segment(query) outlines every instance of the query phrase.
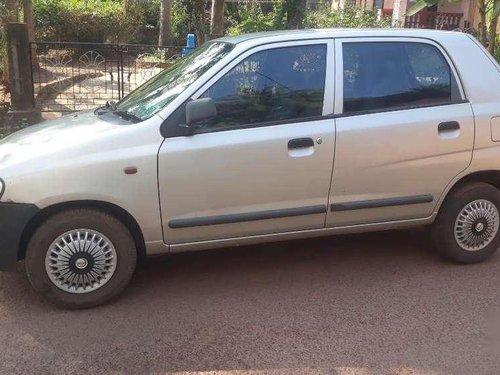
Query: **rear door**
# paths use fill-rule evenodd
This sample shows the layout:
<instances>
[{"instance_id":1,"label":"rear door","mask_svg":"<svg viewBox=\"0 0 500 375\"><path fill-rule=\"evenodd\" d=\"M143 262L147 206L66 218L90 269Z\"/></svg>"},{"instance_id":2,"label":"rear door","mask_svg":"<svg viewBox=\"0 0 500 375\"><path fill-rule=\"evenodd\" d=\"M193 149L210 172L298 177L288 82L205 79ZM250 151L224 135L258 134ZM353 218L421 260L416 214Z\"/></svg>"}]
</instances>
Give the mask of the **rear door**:
<instances>
[{"instance_id":1,"label":"rear door","mask_svg":"<svg viewBox=\"0 0 500 375\"><path fill-rule=\"evenodd\" d=\"M466 99L457 74L451 61L444 50L432 41L413 38L354 38L336 40L336 121L337 135L334 170L330 198L330 211L327 218L327 226L339 226L364 223L372 223L428 217L432 214L437 201L449 182L469 165L472 155L474 132L474 121L470 103Z\"/></svg>"}]
</instances>

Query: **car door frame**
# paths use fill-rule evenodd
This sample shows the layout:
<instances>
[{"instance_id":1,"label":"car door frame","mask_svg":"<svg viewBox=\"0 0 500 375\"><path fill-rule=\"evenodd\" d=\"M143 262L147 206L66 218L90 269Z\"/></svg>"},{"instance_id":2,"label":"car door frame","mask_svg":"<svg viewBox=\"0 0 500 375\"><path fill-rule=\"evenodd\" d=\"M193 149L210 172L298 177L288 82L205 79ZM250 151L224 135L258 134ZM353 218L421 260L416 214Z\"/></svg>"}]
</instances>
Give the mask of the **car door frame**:
<instances>
[{"instance_id":1,"label":"car door frame","mask_svg":"<svg viewBox=\"0 0 500 375\"><path fill-rule=\"evenodd\" d=\"M314 45L324 45L326 48L326 59L325 84L322 110L318 120L330 120L332 123L332 135L334 138L335 132L335 126L333 116L334 99L335 61L335 55L334 38L322 38L314 38L272 42L251 46L233 57L231 61L197 87L194 91L183 103L179 104L177 108L179 108L185 103L190 100L195 100L199 98L211 87L235 67L247 58L256 53L267 50L291 47ZM170 243L168 236L164 238L165 243L169 245L173 252L177 248L184 248L194 246L198 248L205 243L212 246L219 241L227 242L231 237L218 239L196 240L192 242L178 242ZM217 133L223 131L228 131L249 128L261 128L273 126L286 126L289 124L299 123L311 120L306 118L279 121L271 123L255 124L250 124L247 126L239 126L234 129L215 129L209 133ZM162 216L162 224L164 228L166 223L170 223L170 218ZM329 166L327 178L331 182L331 174L332 168ZM250 237L261 236L265 236L269 234L268 232L255 235L249 235ZM325 206L328 201L328 195L325 195ZM321 228L316 228L321 230L324 226L324 220L322 220ZM329 186L325 185L326 193L328 194ZM178 134L165 139L179 137ZM243 237L232 237L237 240ZM303 227L304 230L312 228L309 227ZM205 135L208 132L200 132ZM326 211L324 215L326 218Z\"/></svg>"},{"instance_id":2,"label":"car door frame","mask_svg":"<svg viewBox=\"0 0 500 375\"><path fill-rule=\"evenodd\" d=\"M466 94L466 89L455 64L447 50L435 40L419 37L408 37L388 36L382 37L375 36L371 37L344 37L335 39L335 64L336 68L335 79L335 94L334 117L338 119L345 117L350 117L374 114L380 114L408 110L414 110L451 105L470 104ZM456 82L460 100L449 104L424 105L396 108L380 109L344 114L344 66L343 43L385 43L418 43L433 46L439 51L446 61ZM429 196L410 196L399 199L388 198L384 199L372 199L349 202L337 202L334 195L335 169L332 176L332 185L329 203L330 208L327 217L326 228L343 227L353 225L366 225L373 226L388 223L389 227L393 224L421 220L431 222L435 216L442 197L448 189L448 185L443 186L440 194L429 199ZM386 219L371 221L363 221L365 212L362 208L370 208L382 210L388 207L411 204L416 197L422 200L416 203L429 204L428 214L411 217L394 217L390 220ZM343 215L344 206L348 206L351 213L347 219L336 220L335 212L340 210ZM472 139L471 155L467 165L458 175L468 168L472 160L473 144L474 140ZM471 122L475 122L472 113ZM342 142L338 138L336 142ZM473 136L475 131L473 127Z\"/></svg>"}]
</instances>

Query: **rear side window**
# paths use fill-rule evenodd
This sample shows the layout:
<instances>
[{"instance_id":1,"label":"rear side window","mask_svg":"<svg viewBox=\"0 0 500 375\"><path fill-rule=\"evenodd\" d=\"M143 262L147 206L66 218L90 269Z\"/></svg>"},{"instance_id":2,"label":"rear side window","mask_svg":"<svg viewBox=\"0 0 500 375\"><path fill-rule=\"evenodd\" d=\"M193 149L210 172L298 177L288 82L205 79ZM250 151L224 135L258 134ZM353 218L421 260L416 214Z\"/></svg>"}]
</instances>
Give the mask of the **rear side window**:
<instances>
[{"instance_id":1,"label":"rear side window","mask_svg":"<svg viewBox=\"0 0 500 375\"><path fill-rule=\"evenodd\" d=\"M260 126L275 122L304 119L322 115L323 101L325 85L327 45L301 45L290 47L282 47L258 52L248 57L242 61L205 92L202 97L214 99L217 110L217 115L203 126L205 131L235 128L245 126Z\"/></svg>"},{"instance_id":2,"label":"rear side window","mask_svg":"<svg viewBox=\"0 0 500 375\"><path fill-rule=\"evenodd\" d=\"M344 80L344 114L367 111L390 110L416 107L451 104L460 100L457 84L448 63L440 51L434 46L423 43L385 42L369 42L365 43L343 43Z\"/></svg>"}]
</instances>

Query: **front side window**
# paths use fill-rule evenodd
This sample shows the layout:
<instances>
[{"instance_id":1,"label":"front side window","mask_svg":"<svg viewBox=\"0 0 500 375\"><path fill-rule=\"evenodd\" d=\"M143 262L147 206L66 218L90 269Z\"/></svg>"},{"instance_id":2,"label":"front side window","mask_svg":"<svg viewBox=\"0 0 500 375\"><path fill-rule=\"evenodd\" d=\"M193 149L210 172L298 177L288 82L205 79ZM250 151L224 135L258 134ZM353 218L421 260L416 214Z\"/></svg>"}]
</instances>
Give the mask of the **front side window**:
<instances>
[{"instance_id":1,"label":"front side window","mask_svg":"<svg viewBox=\"0 0 500 375\"><path fill-rule=\"evenodd\" d=\"M425 43L383 42L366 42L361 43L343 43L344 78L344 114L368 111L400 109L433 105L450 104L458 99L454 98L457 85L449 65L440 51L434 46Z\"/></svg>"},{"instance_id":2,"label":"front side window","mask_svg":"<svg viewBox=\"0 0 500 375\"><path fill-rule=\"evenodd\" d=\"M326 44L276 48L258 52L246 58L233 68L205 92L201 97L213 99L216 105L217 115L203 124L204 129L221 129L287 120L294 120L322 115L325 81L326 59Z\"/></svg>"}]
</instances>

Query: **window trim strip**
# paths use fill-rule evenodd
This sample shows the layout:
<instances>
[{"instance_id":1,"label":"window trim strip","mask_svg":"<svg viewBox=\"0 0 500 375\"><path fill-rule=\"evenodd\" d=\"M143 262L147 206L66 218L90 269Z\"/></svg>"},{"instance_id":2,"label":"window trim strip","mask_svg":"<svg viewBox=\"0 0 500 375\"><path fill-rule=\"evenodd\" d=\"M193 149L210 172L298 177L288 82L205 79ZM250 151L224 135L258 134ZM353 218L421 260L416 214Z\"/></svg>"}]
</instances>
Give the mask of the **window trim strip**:
<instances>
[{"instance_id":1,"label":"window trim strip","mask_svg":"<svg viewBox=\"0 0 500 375\"><path fill-rule=\"evenodd\" d=\"M201 128L192 135L201 134L206 134L224 131L240 130L252 128L257 128L274 126L285 125L300 123L312 122L317 121L330 120L336 117L332 114L323 116L323 115L309 117L299 118L288 120L281 120L265 122L246 124L241 125L237 126L233 126L217 128L208 128L205 130Z\"/></svg>"},{"instance_id":2,"label":"window trim strip","mask_svg":"<svg viewBox=\"0 0 500 375\"><path fill-rule=\"evenodd\" d=\"M328 208L324 205L317 205L313 206L309 206L294 208L260 211L235 214L231 214L212 216L199 217L180 219L171 219L168 224L170 228L174 229L213 225L226 224L272 219L289 217L310 215L317 214L325 214Z\"/></svg>"},{"instance_id":3,"label":"window trim strip","mask_svg":"<svg viewBox=\"0 0 500 375\"><path fill-rule=\"evenodd\" d=\"M346 113L339 114L332 116L336 119L340 118L357 116L375 114L393 112L411 110L430 108L466 104L471 102L467 99L459 101L448 103L442 103L430 105L411 106L405 107L392 108L372 110L361 111Z\"/></svg>"}]
</instances>

